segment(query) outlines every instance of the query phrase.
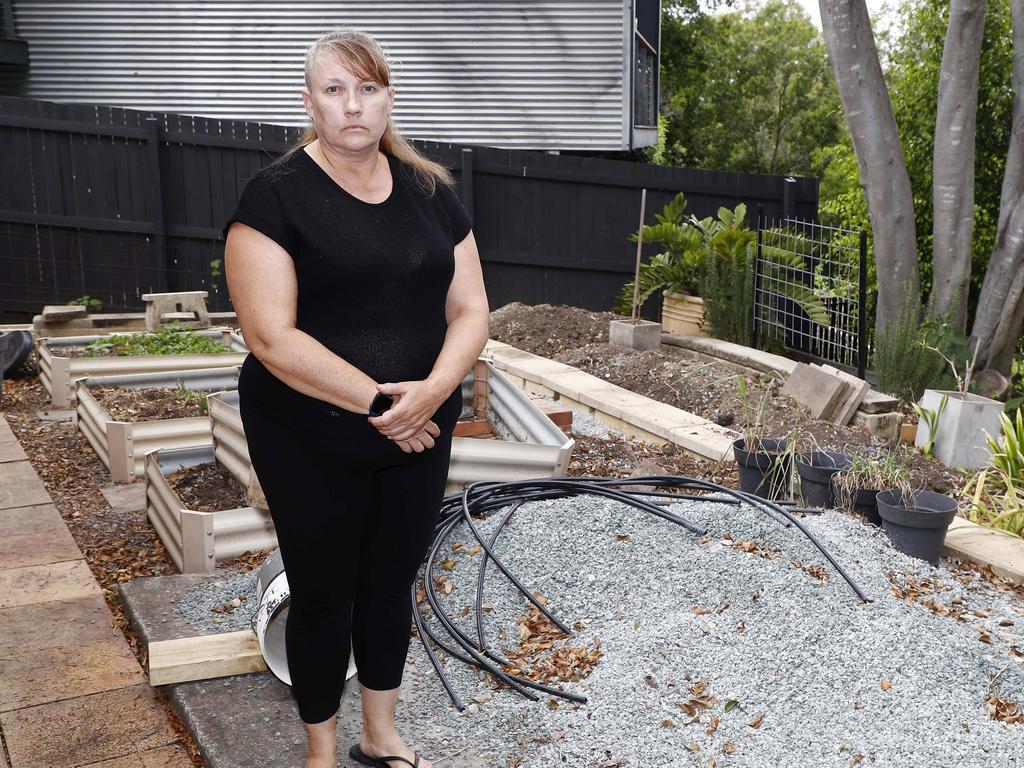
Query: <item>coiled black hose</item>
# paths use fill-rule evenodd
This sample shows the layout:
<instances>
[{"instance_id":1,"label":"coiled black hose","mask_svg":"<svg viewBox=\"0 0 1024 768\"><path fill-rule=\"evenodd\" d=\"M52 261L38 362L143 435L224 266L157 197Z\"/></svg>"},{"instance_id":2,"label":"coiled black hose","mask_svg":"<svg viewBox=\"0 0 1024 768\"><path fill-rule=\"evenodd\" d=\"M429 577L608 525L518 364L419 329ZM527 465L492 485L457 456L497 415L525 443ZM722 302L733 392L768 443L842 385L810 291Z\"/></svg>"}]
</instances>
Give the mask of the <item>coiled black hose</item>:
<instances>
[{"instance_id":1,"label":"coiled black hose","mask_svg":"<svg viewBox=\"0 0 1024 768\"><path fill-rule=\"evenodd\" d=\"M514 575L493 552L497 538L511 517L524 503L590 494L616 500L701 535L706 532L684 518L670 513L662 508L668 499L691 500L731 505L747 504L786 527L794 526L809 539L850 586L862 603L869 601L864 593L822 545L793 514L801 510L701 479L678 476L647 476L626 478L557 477L508 482L480 482L471 484L462 492L444 497L423 575L424 593L432 611L457 648L442 640L424 619L417 597L417 583L412 584L412 600L415 625L428 657L455 706L461 711L467 707L451 687L430 644L432 642L452 657L493 675L525 698L535 701L539 698L530 689L580 703L587 701L584 697L505 672L500 666L512 666L509 661L489 648L484 634L482 614L483 591L487 565L491 560L529 602L566 634L571 634L570 628L548 610ZM476 640L464 633L444 611L435 589L433 567L437 554L460 522L465 522L483 550L475 598ZM473 521L473 517L485 517L489 512L510 507L486 540ZM651 487L679 489L677 492L654 491ZM628 490L628 486L644 486L648 489ZM649 501L652 496L660 502Z\"/></svg>"}]
</instances>

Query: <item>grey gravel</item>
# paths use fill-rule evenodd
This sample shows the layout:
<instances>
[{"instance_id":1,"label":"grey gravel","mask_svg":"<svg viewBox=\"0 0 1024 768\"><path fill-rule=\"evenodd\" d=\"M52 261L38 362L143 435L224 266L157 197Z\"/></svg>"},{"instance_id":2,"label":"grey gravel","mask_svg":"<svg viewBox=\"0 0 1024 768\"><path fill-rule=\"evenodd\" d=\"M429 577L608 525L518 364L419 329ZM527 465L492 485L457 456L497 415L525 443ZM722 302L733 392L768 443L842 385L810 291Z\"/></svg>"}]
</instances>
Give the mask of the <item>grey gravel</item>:
<instances>
[{"instance_id":1,"label":"grey gravel","mask_svg":"<svg viewBox=\"0 0 1024 768\"><path fill-rule=\"evenodd\" d=\"M192 588L181 597L175 607L176 614L187 620L198 632L203 634L238 631L250 628L250 620L257 608L256 581L258 570L243 573L240 569L222 569L216 578ZM222 606L233 610L216 613L213 608Z\"/></svg>"},{"instance_id":2,"label":"grey gravel","mask_svg":"<svg viewBox=\"0 0 1024 768\"><path fill-rule=\"evenodd\" d=\"M613 435L618 436L622 434L610 428L590 414L583 412L578 409L573 409L572 428L573 434L577 434L592 437L597 437L602 439L606 439ZM541 398L549 402L556 403L560 401L546 396Z\"/></svg>"},{"instance_id":3,"label":"grey gravel","mask_svg":"<svg viewBox=\"0 0 1024 768\"><path fill-rule=\"evenodd\" d=\"M604 498L584 497L522 506L498 542L498 554L528 587L545 595L553 612L569 625L586 626L566 642L591 646L598 636L604 655L588 679L564 687L589 698L587 704L528 702L509 690L490 691L475 672L454 659L444 664L452 685L467 704L480 692L494 695L464 714L452 708L417 639L411 647L404 695L411 713L401 727L427 755L442 756L463 747L498 766L519 755L523 766L851 766L1021 766L1024 727L989 719L985 709L991 679L993 693L1024 703L1024 667L1009 647L1024 648L1024 599L998 589L972 572L934 566L898 553L881 531L835 511L802 519L874 601L864 605L818 551L794 529L786 529L750 508L687 501L670 509L709 529L705 539ZM509 647L497 638L498 628L513 639L525 602L492 565L484 598L495 607L484 621L491 647ZM969 620L962 622L895 598L890 579L901 585L931 579L941 604L960 598ZM455 590L443 600L451 616L472 605L479 555L453 553ZM677 705L690 699L688 687L705 678L716 703L693 724ZM433 743L431 722L462 721L464 744ZM724 534L782 551L781 560L770 560L739 550ZM791 562L824 565L830 576L824 585ZM476 633L472 610L457 622L469 633ZM485 534L498 520L495 515L478 525ZM978 641L982 631L992 636L991 645ZM712 716L718 718L718 729L708 734ZM459 542L473 543L461 528ZM759 729L749 725L763 715Z\"/></svg>"}]
</instances>

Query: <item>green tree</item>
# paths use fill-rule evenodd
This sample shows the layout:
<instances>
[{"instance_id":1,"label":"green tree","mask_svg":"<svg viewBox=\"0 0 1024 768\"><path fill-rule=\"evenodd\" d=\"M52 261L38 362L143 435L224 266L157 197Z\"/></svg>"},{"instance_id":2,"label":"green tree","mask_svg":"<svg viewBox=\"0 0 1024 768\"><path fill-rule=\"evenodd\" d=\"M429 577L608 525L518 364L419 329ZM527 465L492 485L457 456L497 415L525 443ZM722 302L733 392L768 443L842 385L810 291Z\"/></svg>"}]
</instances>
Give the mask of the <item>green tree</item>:
<instances>
[{"instance_id":1,"label":"green tree","mask_svg":"<svg viewBox=\"0 0 1024 768\"><path fill-rule=\"evenodd\" d=\"M808 174L814 171L814 150L838 142L842 115L821 35L794 0L772 0L760 6L713 16L687 14L666 9L662 37L662 104L669 117L666 156L673 165L751 172Z\"/></svg>"}]
</instances>

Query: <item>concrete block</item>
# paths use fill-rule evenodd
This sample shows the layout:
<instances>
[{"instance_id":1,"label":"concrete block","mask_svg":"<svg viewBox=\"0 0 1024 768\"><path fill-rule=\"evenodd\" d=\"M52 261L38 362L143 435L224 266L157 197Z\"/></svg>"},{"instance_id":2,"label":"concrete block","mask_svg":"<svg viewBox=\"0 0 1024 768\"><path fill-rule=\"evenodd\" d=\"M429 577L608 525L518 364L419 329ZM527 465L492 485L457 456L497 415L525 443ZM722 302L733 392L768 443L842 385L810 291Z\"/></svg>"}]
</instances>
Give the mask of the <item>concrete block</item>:
<instances>
[{"instance_id":1,"label":"concrete block","mask_svg":"<svg viewBox=\"0 0 1024 768\"><path fill-rule=\"evenodd\" d=\"M848 385L840 378L812 365L800 363L788 377L780 393L790 397L808 409L813 419L829 419L846 395Z\"/></svg>"},{"instance_id":2,"label":"concrete block","mask_svg":"<svg viewBox=\"0 0 1024 768\"><path fill-rule=\"evenodd\" d=\"M716 461L735 461L731 443L740 438L740 434L721 426L707 422L687 427L681 427L670 430L670 439L690 454Z\"/></svg>"},{"instance_id":3,"label":"concrete block","mask_svg":"<svg viewBox=\"0 0 1024 768\"><path fill-rule=\"evenodd\" d=\"M569 372L549 373L541 375L541 383L563 396L567 396L580 402L583 391L591 391L609 386L607 381L580 370L574 370Z\"/></svg>"},{"instance_id":4,"label":"concrete block","mask_svg":"<svg viewBox=\"0 0 1024 768\"><path fill-rule=\"evenodd\" d=\"M20 654L64 646L93 643L122 636L119 628L110 626L111 610L102 594L94 594L86 597L13 607L0 610L0 658L13 658Z\"/></svg>"},{"instance_id":5,"label":"concrete block","mask_svg":"<svg viewBox=\"0 0 1024 768\"><path fill-rule=\"evenodd\" d=\"M0 609L17 606L61 600L88 597L103 593L84 560L80 559L51 564L14 568L0 571Z\"/></svg>"},{"instance_id":6,"label":"concrete block","mask_svg":"<svg viewBox=\"0 0 1024 768\"><path fill-rule=\"evenodd\" d=\"M954 559L972 561L979 564L990 566L995 574L1024 586L1024 541L1007 533L984 527L958 516L954 518L946 534L943 554Z\"/></svg>"},{"instance_id":7,"label":"concrete block","mask_svg":"<svg viewBox=\"0 0 1024 768\"><path fill-rule=\"evenodd\" d=\"M85 318L87 314L86 308L81 305L49 305L43 307L42 317L45 322L64 322L75 319Z\"/></svg>"},{"instance_id":8,"label":"concrete block","mask_svg":"<svg viewBox=\"0 0 1024 768\"><path fill-rule=\"evenodd\" d=\"M8 569L82 559L84 556L65 525L52 530L11 535L0 538L0 571Z\"/></svg>"},{"instance_id":9,"label":"concrete block","mask_svg":"<svg viewBox=\"0 0 1024 768\"><path fill-rule=\"evenodd\" d=\"M580 392L580 399L585 404L615 417L629 421L638 426L644 426L633 418L638 409L645 407L649 404L655 402L644 396L637 394L618 386L595 378L601 384Z\"/></svg>"},{"instance_id":10,"label":"concrete block","mask_svg":"<svg viewBox=\"0 0 1024 768\"><path fill-rule=\"evenodd\" d=\"M854 375L828 365L821 365L823 370L844 380L850 386L847 395L837 407L831 421L834 425L843 426L849 423L864 397L870 389L868 382Z\"/></svg>"},{"instance_id":11,"label":"concrete block","mask_svg":"<svg viewBox=\"0 0 1024 768\"><path fill-rule=\"evenodd\" d=\"M851 421L851 425L863 427L871 434L886 442L894 443L899 440L900 430L902 423L903 415L898 412L874 414L868 414L861 411L857 411Z\"/></svg>"},{"instance_id":12,"label":"concrete block","mask_svg":"<svg viewBox=\"0 0 1024 768\"><path fill-rule=\"evenodd\" d=\"M887 394L871 389L865 395L859 407L860 411L872 414L892 412L898 410L899 403L899 399L891 395Z\"/></svg>"},{"instance_id":13,"label":"concrete block","mask_svg":"<svg viewBox=\"0 0 1024 768\"><path fill-rule=\"evenodd\" d=\"M0 509L0 538L7 536L40 532L67 528L65 523L53 504L44 504L31 506Z\"/></svg>"},{"instance_id":14,"label":"concrete block","mask_svg":"<svg viewBox=\"0 0 1024 768\"><path fill-rule=\"evenodd\" d=\"M69 768L102 760L133 755L139 752L173 744L177 737L155 692L146 684L133 686L16 710L0 715L0 726L3 730L12 764L18 768Z\"/></svg>"},{"instance_id":15,"label":"concrete block","mask_svg":"<svg viewBox=\"0 0 1024 768\"><path fill-rule=\"evenodd\" d=\"M51 499L30 463L26 460L8 462L0 464L0 509L51 503Z\"/></svg>"},{"instance_id":16,"label":"concrete block","mask_svg":"<svg viewBox=\"0 0 1024 768\"><path fill-rule=\"evenodd\" d=\"M21 652L12 658L0 659L0 713L77 696L82 696L146 683L145 676L127 643L122 636L108 638L92 643L57 647L29 652Z\"/></svg>"},{"instance_id":17,"label":"concrete block","mask_svg":"<svg viewBox=\"0 0 1024 768\"><path fill-rule=\"evenodd\" d=\"M659 349L661 344L661 324L652 321L638 320L635 324L631 321L612 320L609 326L609 344L635 349L639 351L647 351Z\"/></svg>"},{"instance_id":18,"label":"concrete block","mask_svg":"<svg viewBox=\"0 0 1024 768\"><path fill-rule=\"evenodd\" d=\"M997 439L1001 432L1000 415L1005 407L1001 402L969 393L963 396L957 391L926 390L920 402L923 408L937 412L945 395L946 404L941 413L936 431L933 450L935 458L948 467L959 467L967 469L977 469L989 464L990 457L986 435ZM915 443L916 447L922 447L931 439L930 430L924 419L919 421Z\"/></svg>"}]
</instances>

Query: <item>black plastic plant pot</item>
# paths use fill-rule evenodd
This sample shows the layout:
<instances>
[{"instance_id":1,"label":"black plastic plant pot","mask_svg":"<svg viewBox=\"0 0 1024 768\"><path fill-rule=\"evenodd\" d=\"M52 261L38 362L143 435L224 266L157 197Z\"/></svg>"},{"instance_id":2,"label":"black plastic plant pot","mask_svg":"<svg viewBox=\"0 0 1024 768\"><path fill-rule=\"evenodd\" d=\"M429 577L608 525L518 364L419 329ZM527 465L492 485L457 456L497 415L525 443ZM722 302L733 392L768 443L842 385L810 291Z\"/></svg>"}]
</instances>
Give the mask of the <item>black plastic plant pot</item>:
<instances>
[{"instance_id":1,"label":"black plastic plant pot","mask_svg":"<svg viewBox=\"0 0 1024 768\"><path fill-rule=\"evenodd\" d=\"M947 530L956 514L958 505L956 500L939 493L923 490L913 492L909 506L898 489L878 492L876 498L883 527L895 546L902 552L934 564L938 563Z\"/></svg>"},{"instance_id":2,"label":"black plastic plant pot","mask_svg":"<svg viewBox=\"0 0 1024 768\"><path fill-rule=\"evenodd\" d=\"M836 500L832 479L837 473L847 470L853 465L846 453L818 451L807 454L801 454L796 459L796 467L801 479L801 493L805 505L830 509L835 507Z\"/></svg>"},{"instance_id":3,"label":"black plastic plant pot","mask_svg":"<svg viewBox=\"0 0 1024 768\"><path fill-rule=\"evenodd\" d=\"M879 527L882 527L882 520L878 512L876 497L880 489L862 489L856 491L853 501L853 512L865 518L867 522Z\"/></svg>"},{"instance_id":4,"label":"black plastic plant pot","mask_svg":"<svg viewBox=\"0 0 1024 768\"><path fill-rule=\"evenodd\" d=\"M792 462L791 457L787 456L780 461L780 455L786 451L788 441L778 438L764 438L757 443L758 450L752 451L746 450L744 439L740 438L732 443L739 473L740 489L745 492L754 494L766 499L779 500L785 498L788 490L788 480Z\"/></svg>"}]
</instances>

